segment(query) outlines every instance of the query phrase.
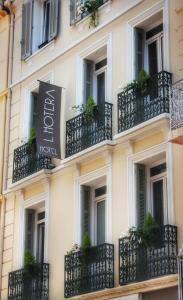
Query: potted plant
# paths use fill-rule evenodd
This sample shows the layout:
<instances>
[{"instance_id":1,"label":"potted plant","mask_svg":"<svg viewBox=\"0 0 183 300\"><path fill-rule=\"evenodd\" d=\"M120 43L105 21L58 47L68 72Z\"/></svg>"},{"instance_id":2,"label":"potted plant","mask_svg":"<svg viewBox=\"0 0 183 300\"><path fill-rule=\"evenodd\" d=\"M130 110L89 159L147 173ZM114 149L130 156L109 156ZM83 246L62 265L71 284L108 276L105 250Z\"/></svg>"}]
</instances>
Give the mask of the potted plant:
<instances>
[{"instance_id":1,"label":"potted plant","mask_svg":"<svg viewBox=\"0 0 183 300\"><path fill-rule=\"evenodd\" d=\"M138 78L125 86L124 89L124 91L127 91L131 89L136 91L135 92L140 96L146 96L148 92L148 88L150 83L151 78L149 74L143 69L141 69L138 75Z\"/></svg>"},{"instance_id":2,"label":"potted plant","mask_svg":"<svg viewBox=\"0 0 183 300\"><path fill-rule=\"evenodd\" d=\"M41 268L39 264L37 263L35 258L30 250L26 250L24 255L24 259L23 278L23 288L24 298L27 299L30 295L30 300L33 290L33 286L35 290L35 284L39 284L38 278L40 274L41 270ZM39 287L38 290L40 290Z\"/></svg>"},{"instance_id":3,"label":"potted plant","mask_svg":"<svg viewBox=\"0 0 183 300\"><path fill-rule=\"evenodd\" d=\"M89 96L87 100L85 106L84 104L72 107L76 112L83 113L83 125L87 125L90 124L96 120L98 120L97 119L99 115L99 111L97 106L92 96Z\"/></svg>"},{"instance_id":4,"label":"potted plant","mask_svg":"<svg viewBox=\"0 0 183 300\"><path fill-rule=\"evenodd\" d=\"M92 25L92 27L97 27L99 23L98 18L98 9L100 5L100 1L98 0L88 0L83 3L85 4L81 4L81 6L79 8L80 13L83 14L87 13L90 14L90 20L89 29Z\"/></svg>"}]
</instances>

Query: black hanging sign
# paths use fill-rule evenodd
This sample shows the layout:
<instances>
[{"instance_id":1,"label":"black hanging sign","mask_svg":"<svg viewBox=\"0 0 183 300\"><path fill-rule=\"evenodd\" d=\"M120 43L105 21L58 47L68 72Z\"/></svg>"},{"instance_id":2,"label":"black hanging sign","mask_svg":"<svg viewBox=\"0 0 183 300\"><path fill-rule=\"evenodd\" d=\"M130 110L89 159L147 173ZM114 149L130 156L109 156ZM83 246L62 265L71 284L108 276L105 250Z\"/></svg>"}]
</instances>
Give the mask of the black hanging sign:
<instances>
[{"instance_id":1,"label":"black hanging sign","mask_svg":"<svg viewBox=\"0 0 183 300\"><path fill-rule=\"evenodd\" d=\"M37 152L46 156L61 158L60 143L60 122L61 100L61 92L62 88L45 82L40 81L39 87L38 102L38 122L36 138L37 146Z\"/></svg>"}]
</instances>

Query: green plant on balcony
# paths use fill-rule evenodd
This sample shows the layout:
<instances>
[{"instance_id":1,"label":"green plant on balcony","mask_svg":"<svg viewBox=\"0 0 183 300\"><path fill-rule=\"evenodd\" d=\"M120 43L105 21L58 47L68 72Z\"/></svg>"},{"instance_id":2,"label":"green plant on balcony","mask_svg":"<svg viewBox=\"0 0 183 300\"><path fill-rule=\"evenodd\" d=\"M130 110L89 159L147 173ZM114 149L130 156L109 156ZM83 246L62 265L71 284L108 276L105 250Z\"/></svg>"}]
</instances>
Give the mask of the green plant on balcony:
<instances>
[{"instance_id":1,"label":"green plant on balcony","mask_svg":"<svg viewBox=\"0 0 183 300\"><path fill-rule=\"evenodd\" d=\"M148 214L145 216L143 228L138 228L134 227L130 228L128 233L129 239L133 240L134 239L139 243L137 244L141 245L146 248L147 247L156 247L160 241L159 242L160 234L160 228L159 226L153 217L150 213L146 213Z\"/></svg>"},{"instance_id":2,"label":"green plant on balcony","mask_svg":"<svg viewBox=\"0 0 183 300\"><path fill-rule=\"evenodd\" d=\"M97 107L95 102L92 96L89 96L85 105L81 104L83 105L74 106L72 107L76 112L83 113L83 123L86 124L90 124L97 119L98 115L98 107Z\"/></svg>"},{"instance_id":3,"label":"green plant on balcony","mask_svg":"<svg viewBox=\"0 0 183 300\"><path fill-rule=\"evenodd\" d=\"M26 250L24 256L24 274L25 278L33 278L37 277L40 270L40 266L39 265L36 261L35 257L33 256L31 251L30 250Z\"/></svg>"},{"instance_id":4,"label":"green plant on balcony","mask_svg":"<svg viewBox=\"0 0 183 300\"><path fill-rule=\"evenodd\" d=\"M99 23L98 16L98 9L100 6L100 1L98 0L88 0L86 1L82 4L81 5L79 8L81 13L83 14L85 13L89 13L90 15L90 22L89 27L97 27Z\"/></svg>"},{"instance_id":5,"label":"green plant on balcony","mask_svg":"<svg viewBox=\"0 0 183 300\"><path fill-rule=\"evenodd\" d=\"M143 69L141 69L138 75L138 78L125 86L124 89L124 91L133 90L135 90L137 94L141 95L139 96L143 96L147 95L148 91L149 84L151 79L150 75Z\"/></svg>"}]
</instances>

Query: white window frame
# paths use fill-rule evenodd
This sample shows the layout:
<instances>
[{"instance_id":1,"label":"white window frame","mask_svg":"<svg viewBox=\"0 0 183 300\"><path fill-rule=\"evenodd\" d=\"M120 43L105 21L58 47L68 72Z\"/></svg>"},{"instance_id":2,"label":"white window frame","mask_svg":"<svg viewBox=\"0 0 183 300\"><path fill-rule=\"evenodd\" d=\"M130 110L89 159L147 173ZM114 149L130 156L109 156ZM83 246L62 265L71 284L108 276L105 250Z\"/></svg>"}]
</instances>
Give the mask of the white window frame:
<instances>
[{"instance_id":1,"label":"white window frame","mask_svg":"<svg viewBox=\"0 0 183 300\"><path fill-rule=\"evenodd\" d=\"M45 206L44 206L40 208L35 210L35 234L34 249L34 255L37 259L37 253L38 255L37 251L38 245L38 226L39 224L43 224L44 223L45 225L45 218L38 221L37 218L38 218L38 214L42 212L45 212ZM45 257L45 244L44 246L44 259Z\"/></svg>"},{"instance_id":2,"label":"white window frame","mask_svg":"<svg viewBox=\"0 0 183 300\"><path fill-rule=\"evenodd\" d=\"M152 185L153 183L162 179L163 181L163 201L164 225L167 224L168 224L168 201L167 196L168 198L167 191L167 169L166 167L166 172L163 172L159 174L154 176L150 176L150 169L153 167L158 166L161 164L166 163L166 160L155 160L153 163L146 165L147 176L146 180L147 186L147 198L146 196L147 202L146 200L147 208L147 212L149 211L153 216L153 189Z\"/></svg>"},{"instance_id":3,"label":"white window frame","mask_svg":"<svg viewBox=\"0 0 183 300\"><path fill-rule=\"evenodd\" d=\"M106 204L107 192L102 195L98 197L95 197L95 190L103 186L106 186L107 189L106 182L103 182L103 183L99 185L94 185L96 186L92 187L91 198L91 220L90 227L92 244L95 245L97 245L97 203L102 201L105 200L105 206ZM105 212L105 242L106 240L106 211ZM106 207L104 208L106 209Z\"/></svg>"},{"instance_id":4,"label":"white window frame","mask_svg":"<svg viewBox=\"0 0 183 300\"><path fill-rule=\"evenodd\" d=\"M149 62L148 47L150 44L156 41L157 45L157 49L158 67L158 72L162 71L162 61L164 65L164 51L161 46L161 39L162 37L164 42L164 34L162 30L161 32L153 36L145 41L145 59L144 66L148 73L149 71ZM162 54L163 51L163 56Z\"/></svg>"},{"instance_id":5,"label":"white window frame","mask_svg":"<svg viewBox=\"0 0 183 300\"><path fill-rule=\"evenodd\" d=\"M167 212L168 210L167 223L175 226L175 216L173 196L173 160L172 145L166 142L162 143L152 147L138 153L133 154L129 155L127 159L128 167L128 219L128 227L132 227L137 225L136 214L136 192L135 169L135 164L139 163L143 163L146 159L152 159L156 160L156 157L161 154L164 154L166 159L167 172Z\"/></svg>"},{"instance_id":6,"label":"white window frame","mask_svg":"<svg viewBox=\"0 0 183 300\"><path fill-rule=\"evenodd\" d=\"M74 244L78 244L80 245L82 241L81 222L81 186L84 185L91 185L91 182L95 180L99 180L105 177L106 178L105 183L105 184L107 188L106 198L105 215L105 224L106 224L105 228L106 234L105 238L107 243L111 243L112 241L112 168L110 163L107 167L104 167L94 171L88 174L80 176L75 180L75 185L74 200L75 198L74 204L75 202L74 209L74 229L73 242ZM94 232L91 233L91 234L93 238ZM94 240L92 237L92 241L94 244Z\"/></svg>"},{"instance_id":7,"label":"white window frame","mask_svg":"<svg viewBox=\"0 0 183 300\"><path fill-rule=\"evenodd\" d=\"M157 13L161 11L163 12L163 30L164 34L163 45L164 68L166 71L170 71L170 30L169 26L170 22L169 17L170 19L170 14L169 1L164 1L162 0L157 3L141 13L127 23L128 41L127 51L126 54L128 58L128 67L127 80L130 81L134 79L135 77L135 64L134 57L135 59L134 50L134 27L138 27L138 25L144 21L148 20L151 17Z\"/></svg>"},{"instance_id":8,"label":"white window frame","mask_svg":"<svg viewBox=\"0 0 183 300\"><path fill-rule=\"evenodd\" d=\"M112 33L107 34L105 37L93 44L88 48L81 52L77 57L76 65L78 72L77 71L78 76L76 76L76 105L82 105L84 102L84 83L83 85L84 79L84 60L90 55L101 48L105 46L107 46L107 74L106 79L107 83L106 88L106 101L108 102L112 102Z\"/></svg>"},{"instance_id":9,"label":"white window frame","mask_svg":"<svg viewBox=\"0 0 183 300\"><path fill-rule=\"evenodd\" d=\"M105 73L105 100L106 102L107 88L107 63L105 66L101 68L96 71L94 69L94 78L93 91L94 99L96 99L96 103L98 103L98 99L97 95L98 91L97 80L97 76L103 73ZM96 66L96 63L95 64Z\"/></svg>"}]
</instances>

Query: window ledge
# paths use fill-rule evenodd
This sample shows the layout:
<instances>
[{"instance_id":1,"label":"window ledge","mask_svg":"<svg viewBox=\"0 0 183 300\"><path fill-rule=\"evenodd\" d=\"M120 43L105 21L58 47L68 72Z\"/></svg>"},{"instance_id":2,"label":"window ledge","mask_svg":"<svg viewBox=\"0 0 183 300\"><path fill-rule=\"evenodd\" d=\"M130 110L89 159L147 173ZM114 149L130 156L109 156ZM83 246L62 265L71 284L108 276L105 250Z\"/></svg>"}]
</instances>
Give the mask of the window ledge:
<instances>
[{"instance_id":1,"label":"window ledge","mask_svg":"<svg viewBox=\"0 0 183 300\"><path fill-rule=\"evenodd\" d=\"M19 190L20 189L28 186L34 184L32 183L40 182L38 181L43 180L50 177L51 171L52 170L44 169L37 172L18 181L17 182L10 185L9 186L7 191L4 192L6 193Z\"/></svg>"},{"instance_id":2,"label":"window ledge","mask_svg":"<svg viewBox=\"0 0 183 300\"><path fill-rule=\"evenodd\" d=\"M55 43L55 39L52 40L36 51L23 61L26 63L29 63L27 62L31 61L31 59L38 55L43 51L45 51L43 50L50 47L50 49L52 45L53 47Z\"/></svg>"},{"instance_id":3,"label":"window ledge","mask_svg":"<svg viewBox=\"0 0 183 300\"><path fill-rule=\"evenodd\" d=\"M138 139L138 137L142 137L146 134L153 131L153 129L158 131L167 129L167 134L168 136L169 128L169 122L170 116L168 113L164 113L147 121L143 122L138 125L131 128L127 130L117 134L113 136L114 141L119 142L126 141L130 139ZM160 125L161 123L161 127Z\"/></svg>"},{"instance_id":4,"label":"window ledge","mask_svg":"<svg viewBox=\"0 0 183 300\"><path fill-rule=\"evenodd\" d=\"M76 21L72 24L71 23L71 27L75 26L77 27L83 23L84 23L90 18L91 14L91 13L89 14L81 19L82 20ZM112 0L108 0L108 1L99 7L98 10L99 12L105 8L106 7L111 5Z\"/></svg>"}]
</instances>

